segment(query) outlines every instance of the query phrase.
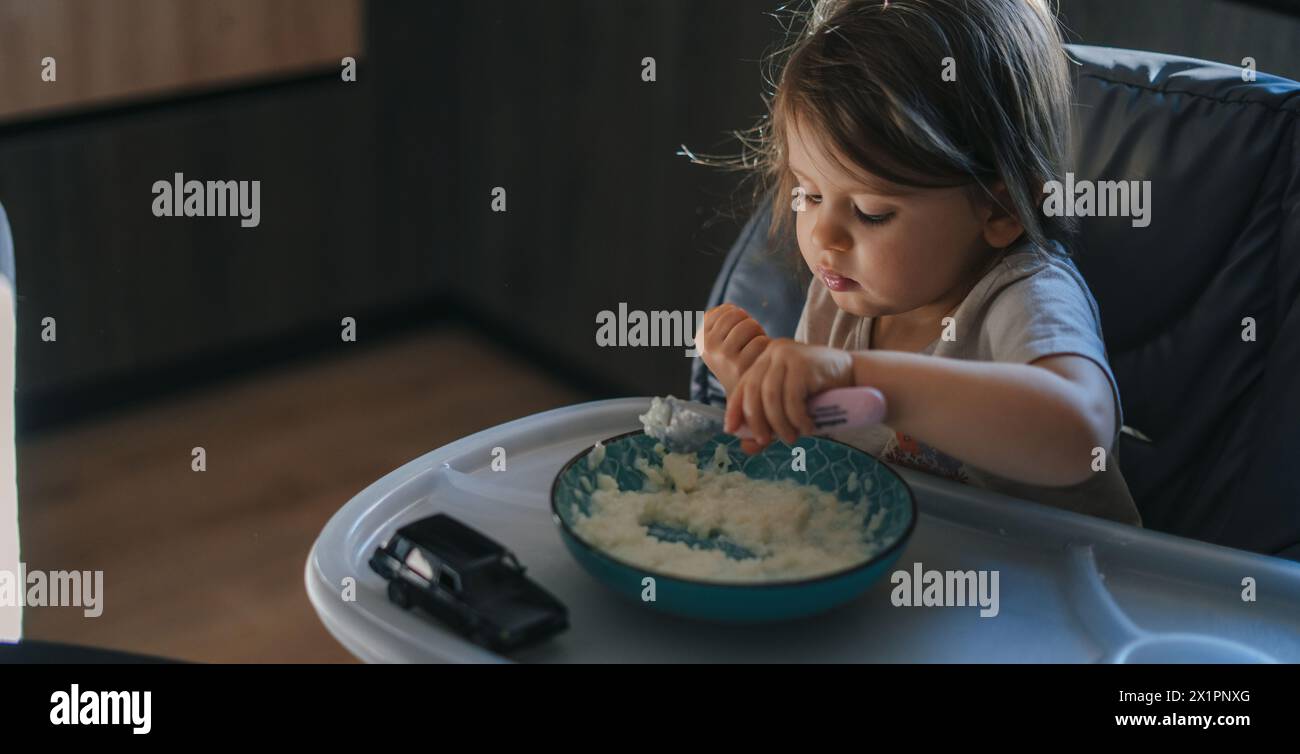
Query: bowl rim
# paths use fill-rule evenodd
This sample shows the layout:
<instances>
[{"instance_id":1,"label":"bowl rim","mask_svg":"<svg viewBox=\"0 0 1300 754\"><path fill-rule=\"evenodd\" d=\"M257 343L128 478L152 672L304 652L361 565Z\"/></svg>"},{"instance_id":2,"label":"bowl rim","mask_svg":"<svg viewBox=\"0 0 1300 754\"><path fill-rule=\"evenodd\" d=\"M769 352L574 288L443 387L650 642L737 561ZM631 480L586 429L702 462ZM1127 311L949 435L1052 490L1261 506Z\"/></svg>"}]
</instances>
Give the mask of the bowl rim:
<instances>
[{"instance_id":1,"label":"bowl rim","mask_svg":"<svg viewBox=\"0 0 1300 754\"><path fill-rule=\"evenodd\" d=\"M823 436L805 436L820 441L834 443L866 456L883 468L898 481L906 492L910 506L910 515L907 527L894 543L863 562L827 574L797 579L749 582L741 581L719 581L686 577L659 572L621 559L592 545L577 534L559 512L557 494L560 480L570 468L593 450L595 445L588 446L576 454L559 469L552 482L550 500L552 519L560 530L595 556L654 578L667 580L689 585L743 589L800 587L839 579L869 568L893 556L912 537L919 515L915 492L899 473L875 456L849 444ZM644 428L616 435L600 441L600 445L607 445L635 435L645 435Z\"/></svg>"}]
</instances>

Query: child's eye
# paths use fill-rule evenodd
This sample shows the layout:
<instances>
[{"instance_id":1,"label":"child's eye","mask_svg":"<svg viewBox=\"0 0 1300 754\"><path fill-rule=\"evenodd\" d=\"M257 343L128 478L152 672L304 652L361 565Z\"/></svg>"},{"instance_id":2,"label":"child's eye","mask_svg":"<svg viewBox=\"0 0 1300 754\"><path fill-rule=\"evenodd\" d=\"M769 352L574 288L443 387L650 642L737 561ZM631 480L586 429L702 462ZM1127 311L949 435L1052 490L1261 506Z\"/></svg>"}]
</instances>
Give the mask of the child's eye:
<instances>
[{"instance_id":1,"label":"child's eye","mask_svg":"<svg viewBox=\"0 0 1300 754\"><path fill-rule=\"evenodd\" d=\"M855 213L859 220L870 225L880 225L885 223L892 218L893 213L888 213L881 215L872 215L864 213L854 205L854 209Z\"/></svg>"},{"instance_id":2,"label":"child's eye","mask_svg":"<svg viewBox=\"0 0 1300 754\"><path fill-rule=\"evenodd\" d=\"M864 213L854 204L854 210L855 214L860 221L869 225L880 225L885 223L892 218L893 213L888 213L880 215L872 215ZM805 194L805 196L812 204L820 204L823 196L815 194Z\"/></svg>"}]
</instances>

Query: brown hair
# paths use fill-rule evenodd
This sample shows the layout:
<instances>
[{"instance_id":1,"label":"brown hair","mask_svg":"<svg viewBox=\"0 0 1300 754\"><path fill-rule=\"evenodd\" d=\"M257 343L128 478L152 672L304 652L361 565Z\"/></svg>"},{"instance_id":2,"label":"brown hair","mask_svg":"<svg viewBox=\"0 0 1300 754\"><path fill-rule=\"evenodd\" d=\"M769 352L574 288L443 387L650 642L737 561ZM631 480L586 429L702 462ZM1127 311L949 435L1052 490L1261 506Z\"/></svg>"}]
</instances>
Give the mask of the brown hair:
<instances>
[{"instance_id":1,"label":"brown hair","mask_svg":"<svg viewBox=\"0 0 1300 754\"><path fill-rule=\"evenodd\" d=\"M1041 207L1045 182L1062 179L1070 143L1071 82L1067 58L1054 15L1041 0L819 0L807 11L794 11L786 43L766 58L778 75L764 74L775 90L763 98L769 110L751 130L736 133L745 148L740 157L696 161L746 172L754 185L753 203L772 202L771 242L786 238L792 219L791 201L796 182L789 168L786 138L797 122L813 127L853 164L840 166L861 178L861 169L900 185L915 187L971 186L973 198L982 193L995 202L989 188L997 179L1005 182L1016 215L1037 247L1050 250L1049 238L1068 246L1074 230L1072 218L1046 216ZM945 67L956 79L944 81Z\"/></svg>"}]
</instances>

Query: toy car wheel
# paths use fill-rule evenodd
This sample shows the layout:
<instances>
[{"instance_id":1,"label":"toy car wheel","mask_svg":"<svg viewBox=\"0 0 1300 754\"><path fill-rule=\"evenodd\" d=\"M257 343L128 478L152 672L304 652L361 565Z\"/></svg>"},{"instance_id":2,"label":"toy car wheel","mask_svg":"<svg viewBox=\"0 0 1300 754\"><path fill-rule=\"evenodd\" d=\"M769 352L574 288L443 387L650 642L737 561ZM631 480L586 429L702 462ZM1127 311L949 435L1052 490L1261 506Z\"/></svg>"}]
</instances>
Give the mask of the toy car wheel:
<instances>
[{"instance_id":1,"label":"toy car wheel","mask_svg":"<svg viewBox=\"0 0 1300 754\"><path fill-rule=\"evenodd\" d=\"M407 587L399 582L395 581L390 581L387 588L389 599L396 605L403 609L407 609L411 606L410 597Z\"/></svg>"}]
</instances>

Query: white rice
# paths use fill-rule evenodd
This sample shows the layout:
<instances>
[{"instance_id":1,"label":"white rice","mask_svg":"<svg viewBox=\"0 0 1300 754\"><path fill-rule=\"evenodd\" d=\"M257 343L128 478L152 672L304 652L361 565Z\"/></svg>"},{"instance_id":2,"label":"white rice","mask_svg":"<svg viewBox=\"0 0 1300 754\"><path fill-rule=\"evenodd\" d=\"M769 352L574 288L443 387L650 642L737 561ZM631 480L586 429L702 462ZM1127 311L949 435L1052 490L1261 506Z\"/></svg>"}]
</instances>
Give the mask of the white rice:
<instances>
[{"instance_id":1,"label":"white rice","mask_svg":"<svg viewBox=\"0 0 1300 754\"><path fill-rule=\"evenodd\" d=\"M634 464L647 478L642 491L619 491L616 480L604 474L597 475L597 489L590 494L590 515L575 515L574 529L585 541L619 559L665 574L712 581L739 582L781 581L812 577L845 569L868 560L879 547L864 538L868 507L865 498L854 504L841 502L836 495L792 480L757 481L731 469L725 446L719 446L704 468L697 467L695 455L662 454L662 468L641 457ZM684 543L662 541L648 532L654 524L685 531L699 538L718 538L748 551L757 557L736 559L717 549L694 548ZM872 518L870 530L880 525L881 515Z\"/></svg>"}]
</instances>

